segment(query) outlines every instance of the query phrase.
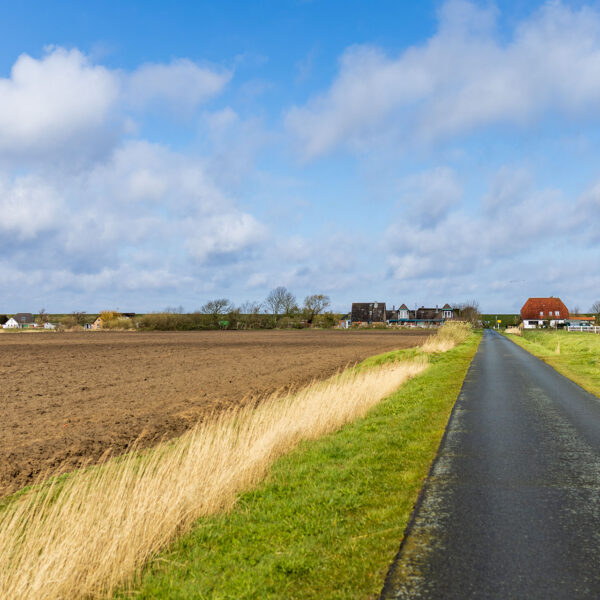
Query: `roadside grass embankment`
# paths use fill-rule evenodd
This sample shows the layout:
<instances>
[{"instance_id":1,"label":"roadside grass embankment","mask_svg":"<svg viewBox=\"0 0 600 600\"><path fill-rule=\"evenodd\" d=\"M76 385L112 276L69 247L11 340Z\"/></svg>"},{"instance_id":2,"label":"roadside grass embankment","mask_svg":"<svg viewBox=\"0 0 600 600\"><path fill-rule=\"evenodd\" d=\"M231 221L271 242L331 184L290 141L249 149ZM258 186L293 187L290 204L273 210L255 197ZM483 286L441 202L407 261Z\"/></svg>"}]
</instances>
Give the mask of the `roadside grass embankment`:
<instances>
[{"instance_id":1,"label":"roadside grass embankment","mask_svg":"<svg viewBox=\"0 0 600 600\"><path fill-rule=\"evenodd\" d=\"M403 382L421 372L428 366L423 356L411 361L390 363L369 369L353 369L293 394L268 398L256 408L248 407L224 412L198 426L174 442L163 444L146 453L135 453L109 461L100 467L85 469L22 494L0 512L0 598L43 598L47 600L107 595L137 572L144 563L200 517L231 509L238 493L255 485L263 479L273 461L303 440L325 435L362 416L374 405L397 389Z\"/></svg>"},{"instance_id":2,"label":"roadside grass embankment","mask_svg":"<svg viewBox=\"0 0 600 600\"><path fill-rule=\"evenodd\" d=\"M457 345L462 343L468 339L472 332L472 328L469 323L459 321L455 322L450 321L444 324L436 335L432 336L421 346L422 350L428 353L445 352Z\"/></svg>"},{"instance_id":3,"label":"roadside grass embankment","mask_svg":"<svg viewBox=\"0 0 600 600\"><path fill-rule=\"evenodd\" d=\"M592 333L538 330L523 330L521 336L507 335L510 339L527 350L588 391L600 397L600 336Z\"/></svg>"},{"instance_id":4,"label":"roadside grass embankment","mask_svg":"<svg viewBox=\"0 0 600 600\"><path fill-rule=\"evenodd\" d=\"M377 591L392 559L419 488L437 448L452 405L477 344L475 335L469 342L444 355L434 353L429 360L438 377L428 377L406 397L393 393L408 379L426 370L429 359L425 353L413 350L388 353L384 360L371 359L358 367L293 394L272 397L255 408L248 407L221 413L174 441L140 454L135 452L24 491L3 503L0 513L0 597L13 599L107 597L120 586L121 594L148 597L337 597L339 589L353 597L357 588ZM158 556L138 580L141 590L131 591L131 579L162 549L188 532L167 555ZM267 485L254 492L246 492L264 480L275 460L301 445L285 462L277 461ZM201 562L181 558L188 564L182 573L177 553L190 549ZM247 556L245 564L230 563L230 551ZM276 483L277 473L291 476L292 481ZM207 563L202 553L213 554L213 564ZM381 540L388 540L387 551L381 554ZM180 596L171 586L188 587ZM274 551L265 556L261 543ZM350 422L350 430L334 434ZM306 589L294 591L302 580ZM341 547L327 545L339 541Z\"/></svg>"},{"instance_id":5,"label":"roadside grass embankment","mask_svg":"<svg viewBox=\"0 0 600 600\"><path fill-rule=\"evenodd\" d=\"M256 489L241 495L230 512L199 520L191 531L149 564L134 589L121 590L117 598L240 599L338 599L378 597L388 570L396 553L423 482L439 446L448 418L480 340L480 335L472 334L464 343L447 352L431 355L428 369L371 409L365 417L328 436L302 444L292 452L276 461L271 468L267 480ZM362 364L367 367L418 355L420 350L410 349L373 357Z\"/></svg>"}]
</instances>

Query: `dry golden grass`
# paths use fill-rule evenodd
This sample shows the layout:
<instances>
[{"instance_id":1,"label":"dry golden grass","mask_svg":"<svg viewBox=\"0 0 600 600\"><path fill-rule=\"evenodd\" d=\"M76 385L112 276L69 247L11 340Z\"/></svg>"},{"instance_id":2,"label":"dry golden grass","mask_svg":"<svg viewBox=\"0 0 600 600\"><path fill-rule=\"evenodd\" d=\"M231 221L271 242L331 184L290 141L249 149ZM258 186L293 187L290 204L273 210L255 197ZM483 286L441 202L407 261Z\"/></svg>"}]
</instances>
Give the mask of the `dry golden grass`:
<instances>
[{"instance_id":1,"label":"dry golden grass","mask_svg":"<svg viewBox=\"0 0 600 600\"><path fill-rule=\"evenodd\" d=\"M507 327L505 331L505 333L520 336L522 335L522 329L518 327Z\"/></svg>"},{"instance_id":2,"label":"dry golden grass","mask_svg":"<svg viewBox=\"0 0 600 600\"><path fill-rule=\"evenodd\" d=\"M131 580L147 560L176 536L190 527L197 518L230 508L239 492L253 486L265 476L272 462L302 440L323 436L364 415L370 408L397 389L405 380L423 371L428 364L425 358L388 364L371 369L353 370L292 395L272 397L256 408L243 408L223 413L197 427L174 442L162 444L151 451L110 460L101 466L78 471L65 480L54 480L23 495L0 512L0 598L49 600L109 596L115 588Z\"/></svg>"},{"instance_id":3,"label":"dry golden grass","mask_svg":"<svg viewBox=\"0 0 600 600\"><path fill-rule=\"evenodd\" d=\"M451 321L443 324L436 335L430 337L421 347L423 351L430 353L445 352L451 349L455 346L465 341L473 330L469 323L461 321Z\"/></svg>"}]
</instances>

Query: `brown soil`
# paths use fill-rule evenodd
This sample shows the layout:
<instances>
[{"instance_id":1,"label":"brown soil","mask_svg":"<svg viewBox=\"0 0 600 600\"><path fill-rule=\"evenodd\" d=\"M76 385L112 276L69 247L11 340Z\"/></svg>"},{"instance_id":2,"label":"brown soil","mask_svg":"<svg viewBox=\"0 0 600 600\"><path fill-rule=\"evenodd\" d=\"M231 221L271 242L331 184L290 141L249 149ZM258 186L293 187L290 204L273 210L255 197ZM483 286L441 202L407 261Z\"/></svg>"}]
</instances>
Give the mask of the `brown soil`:
<instances>
[{"instance_id":1,"label":"brown soil","mask_svg":"<svg viewBox=\"0 0 600 600\"><path fill-rule=\"evenodd\" d=\"M143 447L177 435L212 411L268 394L278 389L303 385L316 378L324 378L342 367L383 351L421 344L427 336L423 331L396 332L374 331L349 331L171 332L152 333L130 332L95 332L41 335L0 334L0 495L12 492L32 482L41 474L65 471L99 459L107 449L116 454L123 452L140 436Z\"/></svg>"}]
</instances>

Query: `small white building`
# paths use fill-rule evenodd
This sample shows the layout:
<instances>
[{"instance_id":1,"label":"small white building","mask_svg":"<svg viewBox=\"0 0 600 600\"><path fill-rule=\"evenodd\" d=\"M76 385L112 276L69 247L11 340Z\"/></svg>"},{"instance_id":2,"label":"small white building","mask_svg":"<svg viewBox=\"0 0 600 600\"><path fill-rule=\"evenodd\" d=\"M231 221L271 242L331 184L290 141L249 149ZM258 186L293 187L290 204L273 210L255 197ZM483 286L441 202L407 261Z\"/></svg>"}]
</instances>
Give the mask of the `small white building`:
<instances>
[{"instance_id":1,"label":"small white building","mask_svg":"<svg viewBox=\"0 0 600 600\"><path fill-rule=\"evenodd\" d=\"M18 322L13 318L15 317L11 317L4 325L3 328L11 329L14 328L20 328L20 326Z\"/></svg>"},{"instance_id":2,"label":"small white building","mask_svg":"<svg viewBox=\"0 0 600 600\"><path fill-rule=\"evenodd\" d=\"M45 328L43 329L49 329L53 330L56 329L56 325L52 323L48 322L46 322L43 327Z\"/></svg>"}]
</instances>

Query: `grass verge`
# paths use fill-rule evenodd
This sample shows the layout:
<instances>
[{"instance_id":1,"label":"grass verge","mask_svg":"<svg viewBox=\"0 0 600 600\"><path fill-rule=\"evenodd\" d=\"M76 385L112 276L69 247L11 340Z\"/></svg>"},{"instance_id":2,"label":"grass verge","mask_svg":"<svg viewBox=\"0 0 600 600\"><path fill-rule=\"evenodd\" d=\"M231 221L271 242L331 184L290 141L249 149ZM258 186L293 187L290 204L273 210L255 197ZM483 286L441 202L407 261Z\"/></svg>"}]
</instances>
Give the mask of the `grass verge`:
<instances>
[{"instance_id":1,"label":"grass verge","mask_svg":"<svg viewBox=\"0 0 600 600\"><path fill-rule=\"evenodd\" d=\"M99 466L81 470L18 494L0 510L0 598L57 600L64 598L102 597L108 595L138 572L147 561L201 517L228 510L242 491L250 489L263 480L274 460L297 446L301 441L326 435L365 415L369 409L388 396L407 380L427 368L427 357L423 353L415 359L388 363L372 368L353 369L294 393L266 399L256 408L249 405L220 413L172 442L161 444L147 452L130 454L110 460Z\"/></svg>"},{"instance_id":2,"label":"grass verge","mask_svg":"<svg viewBox=\"0 0 600 600\"><path fill-rule=\"evenodd\" d=\"M266 481L253 491L241 494L231 512L200 519L191 531L149 564L134 589L120 591L118 598L236 599L253 598L293 599L376 598L380 591L387 571L395 555L421 486L437 450L450 413L480 339L479 335L471 334L465 343L443 354L431 354L429 368L369 411L366 416L325 437L303 443L273 464ZM366 364L379 364L416 351L410 350L369 359Z\"/></svg>"},{"instance_id":3,"label":"grass verge","mask_svg":"<svg viewBox=\"0 0 600 600\"><path fill-rule=\"evenodd\" d=\"M549 331L539 330L523 330L521 336L506 335L511 340L553 367L560 373L567 377L588 391L600 397L600 336L592 333L582 332Z\"/></svg>"}]
</instances>

